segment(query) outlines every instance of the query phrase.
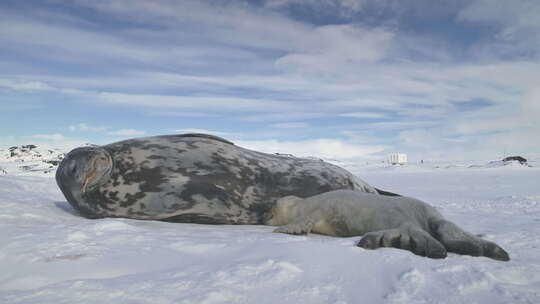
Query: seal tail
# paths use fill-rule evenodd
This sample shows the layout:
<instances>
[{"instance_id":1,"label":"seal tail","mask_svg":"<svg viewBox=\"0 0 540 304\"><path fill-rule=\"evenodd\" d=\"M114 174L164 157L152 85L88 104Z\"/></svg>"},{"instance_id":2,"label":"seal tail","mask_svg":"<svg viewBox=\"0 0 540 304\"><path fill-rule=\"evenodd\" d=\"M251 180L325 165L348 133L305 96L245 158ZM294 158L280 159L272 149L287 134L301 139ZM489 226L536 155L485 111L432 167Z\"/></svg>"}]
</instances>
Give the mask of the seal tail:
<instances>
[{"instance_id":1,"label":"seal tail","mask_svg":"<svg viewBox=\"0 0 540 304\"><path fill-rule=\"evenodd\" d=\"M374 189L376 190L378 194L386 196L394 196L401 197L402 195L390 192L376 188Z\"/></svg>"}]
</instances>

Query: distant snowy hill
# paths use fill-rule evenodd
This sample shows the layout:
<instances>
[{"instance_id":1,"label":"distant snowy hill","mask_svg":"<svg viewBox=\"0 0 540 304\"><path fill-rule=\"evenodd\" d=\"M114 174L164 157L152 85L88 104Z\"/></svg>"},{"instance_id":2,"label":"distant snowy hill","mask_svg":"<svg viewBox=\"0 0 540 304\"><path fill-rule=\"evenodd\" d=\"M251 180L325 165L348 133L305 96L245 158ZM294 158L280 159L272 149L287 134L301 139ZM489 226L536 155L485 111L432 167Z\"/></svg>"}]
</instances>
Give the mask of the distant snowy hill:
<instances>
[{"instance_id":1,"label":"distant snowy hill","mask_svg":"<svg viewBox=\"0 0 540 304\"><path fill-rule=\"evenodd\" d=\"M19 175L34 175L45 176L54 175L57 167L65 155L64 151L56 148L49 148L37 146L38 145L28 144L30 145L15 146L4 149L0 149L0 174Z\"/></svg>"},{"instance_id":2,"label":"distant snowy hill","mask_svg":"<svg viewBox=\"0 0 540 304\"><path fill-rule=\"evenodd\" d=\"M54 176L58 165L68 151L54 147L44 147L31 144L26 145L5 148L0 148L0 175L47 176ZM306 157L310 159L324 161L340 166L355 174L373 170L378 170L382 169L387 170L422 171L436 169L473 169L496 168L502 167L511 168L518 168L537 167L540 156L538 156L522 164L518 161L489 160L481 161L461 161L431 162L427 161L424 163L411 162L405 165L391 165L382 161L358 162L334 159L314 157ZM288 154L274 153L283 156L295 157L294 155Z\"/></svg>"},{"instance_id":3,"label":"distant snowy hill","mask_svg":"<svg viewBox=\"0 0 540 304\"><path fill-rule=\"evenodd\" d=\"M518 161L489 160L463 161L427 161L423 163L413 162L403 165L393 165L382 161L378 162L358 162L344 161L333 159L324 159L328 162L340 166L361 177L368 172L415 172L429 172L443 170L462 170L472 172L476 170L490 170L499 168L505 170L528 170L539 166L539 162L534 159L523 164Z\"/></svg>"},{"instance_id":4,"label":"distant snowy hill","mask_svg":"<svg viewBox=\"0 0 540 304\"><path fill-rule=\"evenodd\" d=\"M526 162L522 163L516 160L502 160L498 161L492 161L485 165L485 167L492 168L502 167L506 166L515 167L521 168L519 167L532 167L532 165L530 165Z\"/></svg>"}]
</instances>

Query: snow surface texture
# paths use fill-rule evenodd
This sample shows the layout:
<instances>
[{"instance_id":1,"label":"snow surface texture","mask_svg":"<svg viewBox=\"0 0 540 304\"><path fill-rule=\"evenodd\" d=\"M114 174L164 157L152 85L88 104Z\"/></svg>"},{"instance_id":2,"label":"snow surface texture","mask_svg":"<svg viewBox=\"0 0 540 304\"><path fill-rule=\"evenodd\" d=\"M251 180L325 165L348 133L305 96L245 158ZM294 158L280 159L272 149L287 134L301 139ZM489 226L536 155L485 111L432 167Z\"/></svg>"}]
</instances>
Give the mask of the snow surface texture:
<instances>
[{"instance_id":1,"label":"snow surface texture","mask_svg":"<svg viewBox=\"0 0 540 304\"><path fill-rule=\"evenodd\" d=\"M380 165L351 168L354 172L374 186L421 199L437 207L448 218L467 230L499 244L510 253L511 262L501 262L481 257L473 257L451 254L444 260L435 260L416 256L407 251L394 249L365 250L354 246L361 237L339 238L316 235L296 236L272 233L275 227L259 226L218 226L117 219L90 220L78 216L65 200L49 173L42 176L0 175L0 303L423 303L540 303L540 167L508 166L485 168L462 166L424 166L418 165L386 167Z\"/></svg>"}]
</instances>

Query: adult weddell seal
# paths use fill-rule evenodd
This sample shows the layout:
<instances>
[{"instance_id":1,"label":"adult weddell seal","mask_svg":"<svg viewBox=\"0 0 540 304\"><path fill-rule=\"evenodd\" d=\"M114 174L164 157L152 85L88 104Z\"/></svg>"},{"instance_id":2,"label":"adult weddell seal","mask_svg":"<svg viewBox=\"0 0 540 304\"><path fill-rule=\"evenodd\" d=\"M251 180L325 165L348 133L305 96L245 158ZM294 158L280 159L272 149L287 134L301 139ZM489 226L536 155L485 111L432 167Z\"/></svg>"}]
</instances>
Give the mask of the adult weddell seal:
<instances>
[{"instance_id":1,"label":"adult weddell seal","mask_svg":"<svg viewBox=\"0 0 540 304\"><path fill-rule=\"evenodd\" d=\"M357 245L364 248L393 247L408 250L416 254L433 258L445 258L447 252L487 257L505 261L509 260L508 254L497 245L474 236L446 220L432 207L420 201L377 189L337 166L318 160L262 153L239 147L220 137L203 134L181 134L130 139L101 146L87 146L74 149L66 155L56 171L56 181L67 200L80 214L88 218L119 217L137 219L206 224L262 224L280 226L275 232L295 234L317 233L336 236L364 236Z\"/></svg>"}]
</instances>

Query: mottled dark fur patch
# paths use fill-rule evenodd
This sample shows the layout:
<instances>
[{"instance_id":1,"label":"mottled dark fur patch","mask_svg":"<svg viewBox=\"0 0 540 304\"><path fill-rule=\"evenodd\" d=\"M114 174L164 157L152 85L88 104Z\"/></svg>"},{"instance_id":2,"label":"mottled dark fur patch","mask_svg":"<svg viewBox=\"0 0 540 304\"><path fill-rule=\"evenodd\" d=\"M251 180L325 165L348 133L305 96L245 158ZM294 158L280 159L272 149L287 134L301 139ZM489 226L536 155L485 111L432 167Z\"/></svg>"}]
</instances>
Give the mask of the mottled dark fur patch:
<instances>
[{"instance_id":1,"label":"mottled dark fur patch","mask_svg":"<svg viewBox=\"0 0 540 304\"><path fill-rule=\"evenodd\" d=\"M102 147L113 157L114 167L109 179L100 189L89 194L87 201L106 215L149 218L172 214L171 221L180 221L204 223L263 224L266 220L277 200L285 196L292 195L304 198L332 190L349 189L364 191L363 186L355 181L352 175L339 167L317 160L295 158L257 152L235 146L231 142L215 136L200 134L185 134L141 138L118 142ZM137 187L125 187L132 192L126 194L121 190L124 185ZM123 211L116 212L117 207L124 207ZM173 182L180 179L184 182Z\"/></svg>"}]
</instances>

